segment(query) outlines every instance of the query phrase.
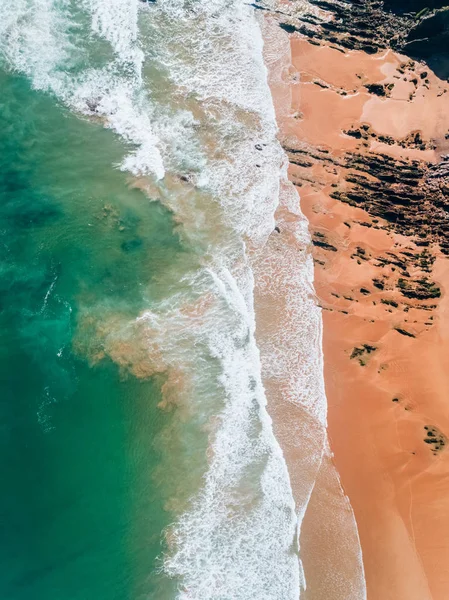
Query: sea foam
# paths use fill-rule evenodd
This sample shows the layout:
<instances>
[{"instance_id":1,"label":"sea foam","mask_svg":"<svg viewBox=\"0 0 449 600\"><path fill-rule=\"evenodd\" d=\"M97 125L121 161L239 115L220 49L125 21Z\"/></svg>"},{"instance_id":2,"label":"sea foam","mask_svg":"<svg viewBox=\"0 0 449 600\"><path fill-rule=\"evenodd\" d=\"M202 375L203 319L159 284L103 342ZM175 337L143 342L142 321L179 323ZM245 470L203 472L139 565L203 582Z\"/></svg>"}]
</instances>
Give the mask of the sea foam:
<instances>
[{"instance_id":1,"label":"sea foam","mask_svg":"<svg viewBox=\"0 0 449 600\"><path fill-rule=\"evenodd\" d=\"M171 552L165 559L164 571L182 581L179 598L206 599L297 598L299 594L299 566L296 544L297 519L285 462L272 430L262 383L259 353L255 341L253 294L254 283L247 246L260 248L273 228L283 154L276 140L276 123L263 60L261 33L252 8L240 2L197 3L189 8L185 2L159 2L148 10L150 19L156 12L160 29L153 38L153 49L181 98L195 97L196 136L205 153L194 169L196 193L209 198L202 206L195 206L198 219L191 223L188 213L192 205L179 203L179 195L164 199L183 223L188 237L197 239L199 228L204 235L206 274L211 279L206 287L214 299L203 317L210 326L191 321L179 329L184 333L190 328L197 342L189 347L207 349L205 357L198 355L194 362L205 365L210 360L220 363L218 383L221 389L216 422L210 435L210 457L202 487L170 532ZM166 32L170 27L174 34L167 43ZM184 46L187 36L189 40L187 53ZM201 380L209 375L199 372ZM169 363L185 361L166 359ZM183 109L189 105L180 100Z\"/></svg>"},{"instance_id":2,"label":"sea foam","mask_svg":"<svg viewBox=\"0 0 449 600\"><path fill-rule=\"evenodd\" d=\"M286 465L272 432L271 421L266 412L264 392L261 380L259 356L254 340L254 325L245 300L232 274L225 268L214 270L207 268L197 273L191 282L192 290L202 289L212 297L208 307L195 318L165 302L140 318L142 327L148 324L148 337L161 339L163 361L168 365L186 365L191 381L187 401L196 418L211 411L211 396L215 396L215 417L209 433L210 447L208 464L201 488L169 531L170 549L163 566L165 573L180 580L179 598L215 599L220 598L297 598L299 585L298 562L295 545L296 518ZM214 373L218 373L218 390L211 392L210 383L204 387L204 379L211 379ZM171 338L169 344L164 340L166 334Z\"/></svg>"},{"instance_id":3,"label":"sea foam","mask_svg":"<svg viewBox=\"0 0 449 600\"><path fill-rule=\"evenodd\" d=\"M74 111L90 116L103 119L106 126L113 129L135 148L124 159L122 167L136 175L152 173L161 179L164 174L163 162L158 148L158 141L151 128L151 106L141 80L143 53L138 44L137 35L137 0L86 0L79 5L85 9L84 14L68 0L19 0L13 3L1 3L0 8L0 54L4 59L7 67L27 75L35 88L51 92Z\"/></svg>"}]
</instances>

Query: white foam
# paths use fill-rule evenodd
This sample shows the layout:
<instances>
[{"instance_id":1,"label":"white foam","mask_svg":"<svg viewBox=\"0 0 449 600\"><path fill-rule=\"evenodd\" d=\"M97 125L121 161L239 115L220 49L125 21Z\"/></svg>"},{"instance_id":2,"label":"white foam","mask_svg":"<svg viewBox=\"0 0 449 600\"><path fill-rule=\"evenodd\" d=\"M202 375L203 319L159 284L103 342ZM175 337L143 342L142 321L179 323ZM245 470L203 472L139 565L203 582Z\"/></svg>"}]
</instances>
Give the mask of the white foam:
<instances>
[{"instance_id":1,"label":"white foam","mask_svg":"<svg viewBox=\"0 0 449 600\"><path fill-rule=\"evenodd\" d=\"M153 38L155 55L167 71L175 89L187 97L194 94L199 107L198 117L191 121L201 124L197 136L203 146L210 149L197 164L199 193L209 198L209 205L195 205L196 220L189 221L190 203L182 204L178 195L165 199L191 237L200 229L209 241L205 290L216 299L200 320L177 321L176 329L166 325L173 320L167 314L161 319L170 342L163 344L167 364L202 365L197 375L202 381L211 376L206 366L211 359L219 363L220 409L210 442L211 457L201 490L192 500L191 508L180 516L169 536L174 547L164 563L165 572L181 580L179 599L296 599L299 595L299 564L296 545L297 519L285 461L273 434L261 378L261 365L254 337L253 280L244 241L247 236L253 244L261 244L274 227L273 215L278 199L280 170L283 156L276 139L276 124L262 56L262 39L252 8L241 2L216 1L195 4L189 9L184 1L159 2L148 10L147 19L157 19L160 26ZM200 412L209 403L199 391L190 399ZM217 225L227 232L224 239L215 236ZM192 342L185 344L185 335L192 335ZM182 330L182 339L176 345L177 333ZM220 209L217 214L211 207L215 202ZM219 223L210 217L219 214ZM205 388L197 381L197 390ZM167 29L173 32L168 40Z\"/></svg>"},{"instance_id":2,"label":"white foam","mask_svg":"<svg viewBox=\"0 0 449 600\"><path fill-rule=\"evenodd\" d=\"M137 175L153 173L160 179L164 176L164 166L158 146L158 140L152 131L150 106L142 82L141 72L144 55L137 43L137 0L85 0L82 5L90 12L90 19L81 20L75 16L68 0L18 0L16 3L0 3L0 52L8 67L28 76L36 88L49 91L75 111L104 118L106 126L112 128L128 142L137 147L124 160L122 167ZM87 49L91 37L96 36L108 43L112 55L108 57L108 48L104 49L104 64L99 67L85 67Z\"/></svg>"},{"instance_id":3,"label":"white foam","mask_svg":"<svg viewBox=\"0 0 449 600\"><path fill-rule=\"evenodd\" d=\"M122 62L128 62L134 72L133 74L139 81L141 77L141 70L144 58L144 54L137 44L138 30L137 16L138 16L138 0L109 0L106 2L103 0L83 0L82 4L92 13L92 21L91 23L92 31L110 42L118 58Z\"/></svg>"},{"instance_id":4,"label":"white foam","mask_svg":"<svg viewBox=\"0 0 449 600\"><path fill-rule=\"evenodd\" d=\"M56 274L50 285L45 295L42 307L41 308L40 313L43 313L47 305L48 300L53 290L55 285L58 278L58 274L57 276Z\"/></svg>"},{"instance_id":5,"label":"white foam","mask_svg":"<svg viewBox=\"0 0 449 600\"><path fill-rule=\"evenodd\" d=\"M174 304L165 302L159 307L163 312L146 313L140 321L148 324L151 340L160 337L166 364L186 365L190 372L195 372L195 363L202 364L202 372L195 373L194 394L195 413L201 412L207 402L207 391L202 388L204 373L214 363L220 363L221 407L211 438L211 457L202 488L192 502L191 508L181 516L172 529L170 538L175 550L165 560L164 569L170 576L179 578L182 583L178 596L180 600L232 598L236 600L298 598L299 570L295 544L296 518L286 465L272 432L271 421L267 414L258 352L254 339L254 323L246 302L232 274L224 267L220 270L204 269L191 282L192 290L202 289L213 295L214 301L200 319L194 320L177 309L167 308Z\"/></svg>"},{"instance_id":6,"label":"white foam","mask_svg":"<svg viewBox=\"0 0 449 600\"><path fill-rule=\"evenodd\" d=\"M276 126L273 107L266 83L266 70L262 56L262 40L252 7L239 0L226 3L222 0L198 3L188 8L182 0L162 0L148 11L150 19L166 25L155 29L152 42L157 59L166 70L174 85L185 95L194 95L202 110L203 130L213 131L213 141L204 136L203 141L213 143L213 152L209 153L207 164L202 165L198 185L221 202L228 220L240 233L261 239L272 230L274 209L277 201L278 171L283 156L275 140ZM172 27L170 39L166 37L166 27ZM188 33L188 49L185 47ZM182 130L177 135L183 136Z\"/></svg>"}]
</instances>

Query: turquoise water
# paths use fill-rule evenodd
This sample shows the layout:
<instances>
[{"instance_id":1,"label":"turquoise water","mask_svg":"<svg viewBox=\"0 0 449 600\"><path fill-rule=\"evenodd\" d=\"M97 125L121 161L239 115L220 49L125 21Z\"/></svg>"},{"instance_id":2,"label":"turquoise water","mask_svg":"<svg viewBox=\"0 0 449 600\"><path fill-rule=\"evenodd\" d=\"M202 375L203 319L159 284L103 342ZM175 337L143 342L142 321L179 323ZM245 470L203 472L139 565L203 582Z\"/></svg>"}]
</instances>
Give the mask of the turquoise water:
<instances>
[{"instance_id":1,"label":"turquoise water","mask_svg":"<svg viewBox=\"0 0 449 600\"><path fill-rule=\"evenodd\" d=\"M0 504L0 514L6 529L0 565L0 597L9 599L82 600L293 600L298 598L300 574L296 540L297 517L287 468L267 412L261 365L255 334L253 258L273 230L284 156L277 140L275 117L263 59L261 30L252 7L241 0L159 0L155 3L126 0L17 0L0 4L0 223L1 239L0 352L4 489Z\"/></svg>"},{"instance_id":2,"label":"turquoise water","mask_svg":"<svg viewBox=\"0 0 449 600\"><path fill-rule=\"evenodd\" d=\"M80 313L105 314L110 310L133 319L151 299L151 281L184 254L168 211L127 185L125 174L111 167L122 159L124 147L112 132L74 117L51 98L31 88L26 79L1 72L0 77L1 100L0 107L0 227L1 235L0 310L0 454L2 481L0 512L3 539L0 548L0 598L5 599L121 600L144 597L161 586L155 575L156 559L163 549L162 530L168 521L153 473L161 458L154 440L171 417L156 408L161 395L157 382L125 376L108 359L94 366L73 348Z\"/></svg>"}]
</instances>

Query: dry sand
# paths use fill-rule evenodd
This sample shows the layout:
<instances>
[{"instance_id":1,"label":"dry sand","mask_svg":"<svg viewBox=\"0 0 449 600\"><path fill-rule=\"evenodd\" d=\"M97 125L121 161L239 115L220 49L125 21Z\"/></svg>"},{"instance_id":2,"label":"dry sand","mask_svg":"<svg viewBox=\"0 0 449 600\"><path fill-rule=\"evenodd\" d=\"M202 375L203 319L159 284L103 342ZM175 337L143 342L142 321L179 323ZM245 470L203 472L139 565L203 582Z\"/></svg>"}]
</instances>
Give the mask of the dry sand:
<instances>
[{"instance_id":1,"label":"dry sand","mask_svg":"<svg viewBox=\"0 0 449 600\"><path fill-rule=\"evenodd\" d=\"M328 430L335 463L354 511L361 540L369 600L447 600L449 593L449 456L446 437L449 431L449 261L432 242L427 249L435 258L428 275L441 292L441 297L421 300L405 297L398 283L399 272L406 267L412 280L423 276L419 255L424 249L412 239L394 231L386 221L330 196L342 183L348 169L341 161L346 152L374 152L436 164L449 148L445 135L449 130L449 86L437 78L428 68L390 51L370 56L358 51L342 52L324 45L319 47L297 34L291 35L292 65L281 73L284 85L273 83L272 90L278 112L281 140L286 148L302 150L304 154L290 154L297 164L291 164L289 174L301 195L301 208L309 220L315 243L315 288L323 313L324 374L328 406ZM357 128L366 124L371 132L367 140L348 136L343 131ZM364 86L379 83L390 87L385 98L375 95ZM419 129L423 144L401 143ZM313 600L335 598L326 589L312 593ZM394 137L394 143L383 143L379 135ZM284 118L285 102L290 102L290 117ZM407 261L407 267L394 264L398 257ZM318 149L321 158L309 160ZM373 281L381 281L382 290Z\"/></svg>"}]
</instances>

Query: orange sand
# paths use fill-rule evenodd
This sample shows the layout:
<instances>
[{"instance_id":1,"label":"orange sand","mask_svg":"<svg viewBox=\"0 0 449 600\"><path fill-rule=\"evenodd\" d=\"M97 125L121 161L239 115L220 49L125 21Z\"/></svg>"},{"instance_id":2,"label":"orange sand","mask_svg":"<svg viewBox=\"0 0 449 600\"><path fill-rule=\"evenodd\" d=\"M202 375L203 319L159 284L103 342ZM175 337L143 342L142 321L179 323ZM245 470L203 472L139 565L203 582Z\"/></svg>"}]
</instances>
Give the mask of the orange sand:
<instances>
[{"instance_id":1,"label":"orange sand","mask_svg":"<svg viewBox=\"0 0 449 600\"><path fill-rule=\"evenodd\" d=\"M449 261L432 247L437 257L431 277L442 289L442 298L421 304L438 306L431 311L416 308L416 301L404 299L396 288L388 290L388 282L395 278L394 269L376 266L376 258L391 250L420 252L409 238L387 231L381 218L377 229L362 226L356 222L374 223L366 212L330 198L331 185L341 181L342 171L336 164L322 163L309 167L290 165L290 178L299 188L302 209L310 221L310 229L325 234L327 241L338 249L334 253L315 247L315 289L323 307L325 379L329 410L328 428L334 460L355 513L362 545L369 600L447 600L449 593L449 454L447 446L435 454L424 440L428 432L423 427L433 427L444 436L449 434L449 305ZM372 151L436 162L449 148L445 135L449 129L449 87L420 63L406 68L403 74L396 70L410 59L389 51L372 57L357 51L342 53L329 47L313 45L297 35L291 37L292 67L283 73L283 81L291 81L291 117L280 119L281 139L287 148L325 148L336 160L347 151ZM436 148L421 150L371 141L367 147L342 132L361 123L368 123L374 131L400 139L419 129L425 141L434 141ZM395 83L390 97L383 99L368 93L363 83ZM354 349L367 344L376 348L360 361L350 357ZM385 276L386 292L373 288L372 278ZM357 261L353 257L357 247L363 247L369 260ZM285 103L285 92L274 89L274 98ZM428 70L428 86L418 75ZM394 327L405 329L415 337L400 334ZM382 298L398 303L397 307L381 303ZM317 591L313 599L330 598ZM359 289L368 288L371 292L365 296ZM417 74L417 87L412 81Z\"/></svg>"}]
</instances>

